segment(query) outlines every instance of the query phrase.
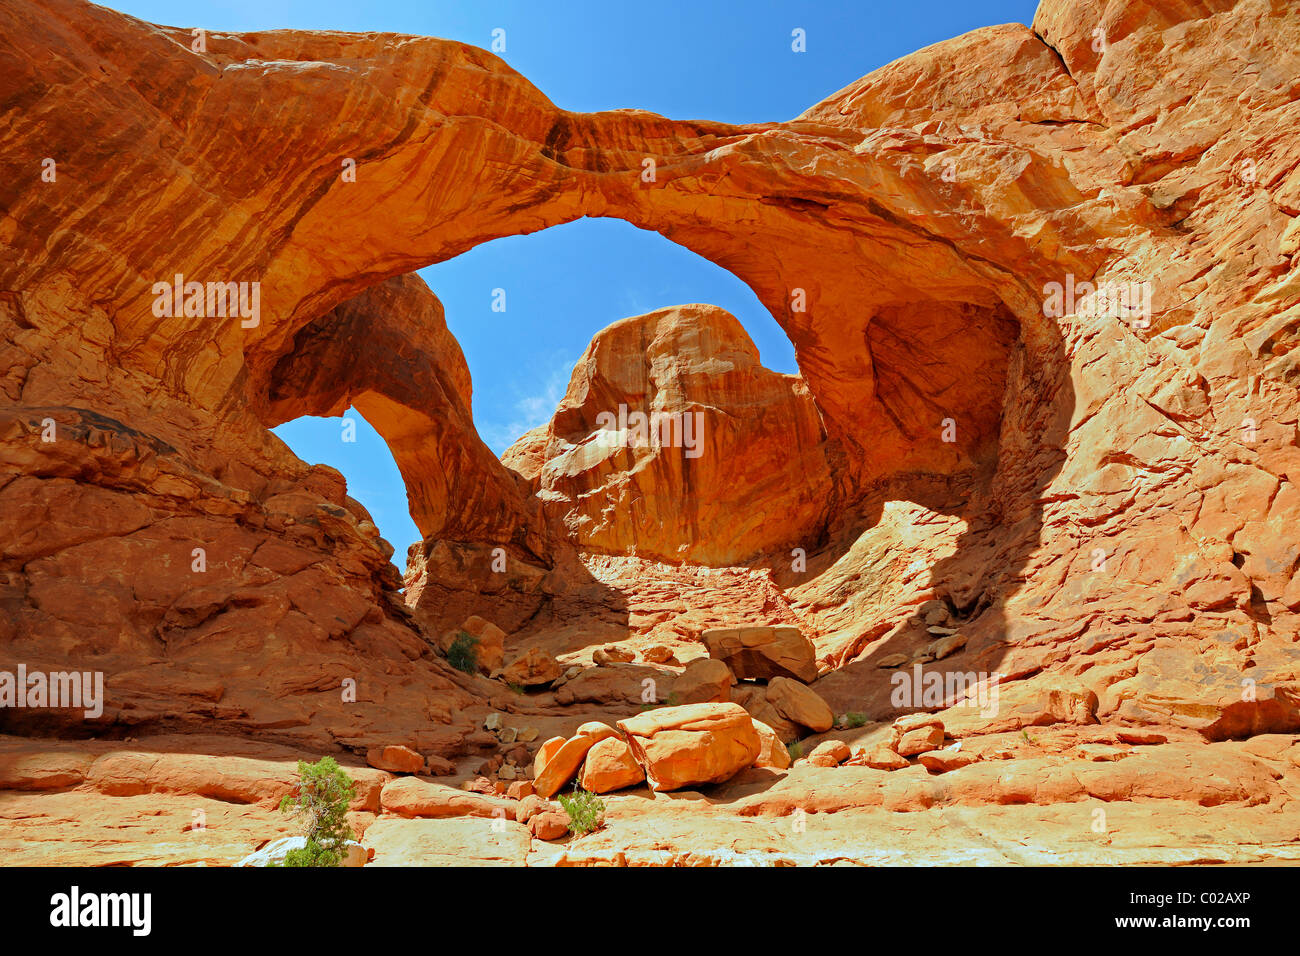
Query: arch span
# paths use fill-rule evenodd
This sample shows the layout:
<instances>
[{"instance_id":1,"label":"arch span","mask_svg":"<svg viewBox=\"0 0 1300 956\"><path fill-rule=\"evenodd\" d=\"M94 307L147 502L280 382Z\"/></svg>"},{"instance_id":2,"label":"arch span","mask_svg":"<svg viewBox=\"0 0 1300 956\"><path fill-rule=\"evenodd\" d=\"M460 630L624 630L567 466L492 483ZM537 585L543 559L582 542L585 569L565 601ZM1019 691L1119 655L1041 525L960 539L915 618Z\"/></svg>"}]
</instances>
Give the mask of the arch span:
<instances>
[{"instance_id":1,"label":"arch span","mask_svg":"<svg viewBox=\"0 0 1300 956\"><path fill-rule=\"evenodd\" d=\"M1063 169L1038 157L1031 144L979 138L939 122L925 132L882 124L849 90L791 122L742 126L666 119L640 111L568 114L492 54L460 43L429 38L281 32L221 36L204 54L189 53L185 31L151 26L68 0L48 0L54 25L28 24L12 36L53 46L50 70L88 84L86 101L115 123L181 131L167 151L125 135L85 136L78 117L51 116L50 138L66 143L70 163L92 168L112 148L115 165L134 171L110 203L76 193L18 201L49 205L42 220L70 222L60 238L59 259L85 274L86 294L115 313L122 358L207 408L221 410L269 393L277 364L304 327L377 282L450 257L490 238L526 233L585 216L614 216L660 233L726 268L750 285L788 334L831 438L844 448L843 482L851 492L889 473L911 470L955 472L977 465L996 438L1002 395L995 376L981 375L988 317L1009 314L1026 326L1025 345L1037 354L1053 348L1035 289L1064 271L1091 276L1107 251L1089 217L1087 197ZM159 276L210 277L262 282L261 323L255 328L185 316L160 319L151 312L150 290ZM1005 88L988 94L1035 104L1068 78L1045 45L1022 27L1005 27L985 39L1042 72L1031 85L1008 70ZM1002 178L942 176L943 163L977 148ZM300 103L292 123L250 122L232 130L231 116L257 116L262 103ZM909 374L896 343L927 336L916 364L953 366L950 374ZM946 406L964 418L955 443L937 442L934 413ZM113 273L77 268L92 250L119 250ZM78 65L91 55L112 63L115 72L101 80ZM175 176L178 166L188 174L163 198L148 183ZM133 33L135 45L113 47L97 37ZM1035 210L1033 232L1018 228L1017 209ZM194 228L166 229L182 209ZM120 89L148 90L123 104ZM346 123L325 104L346 104ZM943 115L944 90L931 112Z\"/></svg>"}]
</instances>

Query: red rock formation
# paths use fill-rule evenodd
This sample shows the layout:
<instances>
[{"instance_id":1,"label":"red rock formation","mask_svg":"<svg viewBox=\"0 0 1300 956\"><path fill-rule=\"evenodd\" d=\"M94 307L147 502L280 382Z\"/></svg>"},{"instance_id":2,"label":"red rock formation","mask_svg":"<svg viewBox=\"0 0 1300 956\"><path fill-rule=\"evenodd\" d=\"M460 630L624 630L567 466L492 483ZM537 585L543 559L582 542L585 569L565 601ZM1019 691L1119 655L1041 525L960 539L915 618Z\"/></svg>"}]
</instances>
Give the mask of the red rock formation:
<instances>
[{"instance_id":1,"label":"red rock formation","mask_svg":"<svg viewBox=\"0 0 1300 956\"><path fill-rule=\"evenodd\" d=\"M5 731L83 733L213 729L273 735L306 748L406 746L427 758L466 758L480 740L465 713L502 686L449 670L430 639L476 613L511 633L506 659L579 661L608 641L665 642L686 663L706 626L798 624L817 646L820 694L837 714L944 708L948 732L1024 763L1036 799L1184 798L1188 779L1240 778L1230 791L1203 785L1189 799L1279 805L1296 763L1260 734L1300 730L1297 376L1300 149L1295 108L1300 12L1278 0L1151 3L1044 0L1033 25L982 29L884 66L787 123L733 126L628 112L568 114L489 53L445 40L329 33L210 34L198 53L187 30L155 26L76 0L0 5L0 149L21 174L0 181L0 545L0 663L106 672L106 716L89 730L76 713L4 710ZM474 436L467 373L432 293L404 274L498 236L529 232L586 215L617 216L688 246L747 281L793 341L800 381L761 371L741 335L716 312L644 317L599 335L553 423L510 455L519 481ZM394 449L425 541L412 552L402 596L386 545L332 468L304 466L266 428L295 415L334 413L351 403L364 412ZM633 399L674 411L705 402L739 431L719 431L718 460L680 470L663 454L587 458L594 413ZM676 671L649 666L612 677L601 667L516 704L549 718L565 702L633 713L643 679ZM260 282L259 311L236 317L160 309L158 291L178 275L198 283ZM1074 771L1061 755L1140 723L1187 736L1158 754ZM941 675L1002 675L996 714L963 705L950 680L936 702L893 697L913 663ZM1052 285L1150 283L1150 315L1128 316ZM798 767L785 790L749 798L752 813L818 803L816 774L888 770ZM946 772L956 800L990 803L1011 772L979 762ZM922 810L930 793L867 777L853 801ZM999 735L1047 725L1045 755L1010 748ZM730 354L734 379L703 376L716 351ZM736 510L739 500L761 501L766 521ZM1256 736L1260 753L1214 742ZM741 568L672 567L680 559Z\"/></svg>"},{"instance_id":2,"label":"red rock formation","mask_svg":"<svg viewBox=\"0 0 1300 956\"><path fill-rule=\"evenodd\" d=\"M822 537L832 492L832 474L819 413L801 379L763 369L756 349L734 316L714 307L691 304L619 321L597 335L577 363L565 397L550 423L521 438L501 459L529 480L548 515L583 549L725 566Z\"/></svg>"},{"instance_id":3,"label":"red rock formation","mask_svg":"<svg viewBox=\"0 0 1300 956\"><path fill-rule=\"evenodd\" d=\"M419 277L406 274L378 284L301 328L270 368L254 368L253 376L267 379L260 416L271 427L304 415L337 416L354 406L384 437L410 491L410 513L423 536L463 541L516 543L531 553L544 554L545 544L535 510L523 497L513 479L479 437L471 420L471 378L460 347L447 329L441 304Z\"/></svg>"}]
</instances>

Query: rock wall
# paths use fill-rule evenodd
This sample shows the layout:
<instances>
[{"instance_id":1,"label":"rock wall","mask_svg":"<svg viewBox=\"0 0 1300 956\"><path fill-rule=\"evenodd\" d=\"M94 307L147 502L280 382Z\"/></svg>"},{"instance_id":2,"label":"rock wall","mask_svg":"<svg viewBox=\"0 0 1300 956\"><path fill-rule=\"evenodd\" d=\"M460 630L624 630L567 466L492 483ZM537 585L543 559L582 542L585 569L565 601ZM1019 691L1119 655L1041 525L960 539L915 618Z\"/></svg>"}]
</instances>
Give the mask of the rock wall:
<instances>
[{"instance_id":1,"label":"rock wall","mask_svg":"<svg viewBox=\"0 0 1300 956\"><path fill-rule=\"evenodd\" d=\"M638 581L602 577L582 548L709 563L746 560L779 584L786 606L764 605L769 617L798 616L835 672L818 682L835 700L881 709L888 685L878 659L915 650L920 603L941 600L969 638L959 666L1021 678L1069 676L1097 691L1103 712L1137 722L1187 721L1218 735L1300 727L1294 700L1300 603L1293 525L1300 513L1295 354L1300 324L1297 11L1283 0L1161 4L1044 0L1033 25L981 29L880 68L789 122L743 126L670 120L642 112L566 113L490 53L450 41L382 35L211 32L201 53L187 30L156 26L75 0L0 5L0 149L22 173L0 179L0 349L3 581L0 640L6 659L70 660L109 671L116 724L206 720L357 740L358 719L332 709L344 674L383 689L388 727L446 718L464 693L428 645L428 631L481 611L529 634L575 626L595 610L612 626L636 631ZM710 359L677 337L664 408L705 398L729 417L759 395L772 415L744 415L699 485L658 458L588 460L575 452L595 406L658 388L660 353L603 332L546 435L532 435L503 468L473 435L468 378L433 296L404 274L498 236L526 233L584 216L617 216L689 247L746 280L792 339L802 382L764 377L712 312L713 344L732 349L750 384L734 390L690 371ZM336 411L352 402L394 448L424 540L411 554L404 597L373 526L331 469L305 467L266 428L295 415ZM183 281L261 283L257 315L159 314L157 285ZM1119 316L1082 296L1045 308L1051 284L1151 284L1150 313ZM779 432L811 465L777 488ZM607 345L632 362L633 381L613 381L598 359ZM743 496L770 503L770 520L726 522ZM687 505L624 506L689 486ZM506 575L488 569L493 547L511 555Z\"/></svg>"},{"instance_id":2,"label":"rock wall","mask_svg":"<svg viewBox=\"0 0 1300 956\"><path fill-rule=\"evenodd\" d=\"M763 369L756 349L734 316L716 307L689 304L623 320L599 333L578 361L563 401L550 423L526 435L503 455L503 462L529 480L548 515L582 549L717 566L732 565L824 537L834 483L829 447L817 408L801 378Z\"/></svg>"}]
</instances>

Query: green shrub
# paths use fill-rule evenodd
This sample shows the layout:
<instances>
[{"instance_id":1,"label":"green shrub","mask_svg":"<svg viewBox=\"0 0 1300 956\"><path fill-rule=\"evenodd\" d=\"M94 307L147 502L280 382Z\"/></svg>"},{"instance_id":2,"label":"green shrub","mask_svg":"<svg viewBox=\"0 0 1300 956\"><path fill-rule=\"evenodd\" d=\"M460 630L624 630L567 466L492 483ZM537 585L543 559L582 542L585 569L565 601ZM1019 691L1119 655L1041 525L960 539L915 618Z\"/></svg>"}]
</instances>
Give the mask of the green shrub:
<instances>
[{"instance_id":1,"label":"green shrub","mask_svg":"<svg viewBox=\"0 0 1300 956\"><path fill-rule=\"evenodd\" d=\"M803 749L801 741L796 741L787 745L787 750L792 761L800 759L803 755Z\"/></svg>"},{"instance_id":2,"label":"green shrub","mask_svg":"<svg viewBox=\"0 0 1300 956\"><path fill-rule=\"evenodd\" d=\"M593 831L602 825L606 804L595 795L585 790L575 781L574 793L569 796L559 795L558 800L569 816L568 828L574 836L580 836Z\"/></svg>"},{"instance_id":3,"label":"green shrub","mask_svg":"<svg viewBox=\"0 0 1300 956\"><path fill-rule=\"evenodd\" d=\"M844 715L845 719L844 725L848 728L858 728L864 726L868 721L865 714L857 712L849 712Z\"/></svg>"},{"instance_id":4,"label":"green shrub","mask_svg":"<svg viewBox=\"0 0 1300 956\"><path fill-rule=\"evenodd\" d=\"M282 866L287 867L336 867L340 865L344 855L342 849L328 849L319 843L309 841L305 847L290 850L286 853Z\"/></svg>"},{"instance_id":5,"label":"green shrub","mask_svg":"<svg viewBox=\"0 0 1300 956\"><path fill-rule=\"evenodd\" d=\"M347 809L354 796L354 782L331 757L325 757L316 763L298 762L299 781L294 793L283 798L278 808L302 818L306 843L304 848L288 851L283 865L287 867L335 867L341 864L345 854L347 841L353 839L353 833L346 819Z\"/></svg>"},{"instance_id":6,"label":"green shrub","mask_svg":"<svg viewBox=\"0 0 1300 956\"><path fill-rule=\"evenodd\" d=\"M679 694L675 691L670 693L667 699L662 702L649 703L643 704L640 709L642 713L665 707L672 707L681 706L681 699Z\"/></svg>"},{"instance_id":7,"label":"green shrub","mask_svg":"<svg viewBox=\"0 0 1300 956\"><path fill-rule=\"evenodd\" d=\"M479 639L462 630L457 635L448 649L447 654L448 662L456 669L469 674L477 673L478 661L478 654L477 647Z\"/></svg>"}]
</instances>

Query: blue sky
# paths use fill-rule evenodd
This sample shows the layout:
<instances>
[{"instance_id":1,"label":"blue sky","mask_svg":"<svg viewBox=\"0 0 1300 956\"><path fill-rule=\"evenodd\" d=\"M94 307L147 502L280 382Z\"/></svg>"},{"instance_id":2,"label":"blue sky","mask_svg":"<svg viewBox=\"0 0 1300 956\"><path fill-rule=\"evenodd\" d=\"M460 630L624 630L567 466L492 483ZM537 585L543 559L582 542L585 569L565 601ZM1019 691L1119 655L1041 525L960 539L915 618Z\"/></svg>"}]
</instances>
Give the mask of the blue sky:
<instances>
[{"instance_id":1,"label":"blue sky","mask_svg":"<svg viewBox=\"0 0 1300 956\"><path fill-rule=\"evenodd\" d=\"M929 0L925 2L753 0L670 0L653 4L519 0L118 0L105 4L142 19L177 26L236 31L286 28L395 32L446 37L491 49L494 28L505 30L504 58L562 108L585 111L636 107L679 119L701 118L735 123L786 120L868 72L916 49L985 25L1032 21L1034 0ZM420 272L445 305L449 326L462 345L474 379L474 421L487 444L499 453L524 431L548 419L564 390L574 362L595 333L620 318L668 305L693 302L715 303L736 315L753 338L767 367L784 372L796 371L791 344L751 291L734 276L662 237L615 220L583 220L534 234L497 240ZM304 418L275 430L303 459L333 465L348 478L350 493L371 510L382 533L396 546L398 565L418 534L407 512L404 486L382 440L360 420L355 443L343 443L338 420ZM492 289L506 289L506 312L492 312ZM805 30L807 52L791 51L791 32Z\"/></svg>"}]
</instances>

